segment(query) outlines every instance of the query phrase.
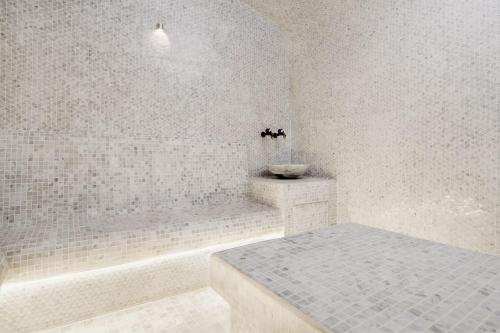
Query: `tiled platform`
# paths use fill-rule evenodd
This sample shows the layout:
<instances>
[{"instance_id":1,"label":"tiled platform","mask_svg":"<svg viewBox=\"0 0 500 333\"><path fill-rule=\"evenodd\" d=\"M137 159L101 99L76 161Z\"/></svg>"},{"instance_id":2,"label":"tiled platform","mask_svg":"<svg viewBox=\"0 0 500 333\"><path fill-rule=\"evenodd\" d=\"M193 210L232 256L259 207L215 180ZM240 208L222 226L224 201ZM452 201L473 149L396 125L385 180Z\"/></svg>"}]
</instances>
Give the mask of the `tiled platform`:
<instances>
[{"instance_id":1,"label":"tiled platform","mask_svg":"<svg viewBox=\"0 0 500 333\"><path fill-rule=\"evenodd\" d=\"M482 254L355 224L345 224L325 228L317 231L281 239L267 241L221 252L216 255L215 262L234 268L247 279L263 290L280 304L305 318L312 326L311 332L432 332L436 333L443 332L500 332L500 257ZM243 287L233 288L237 284L223 288L227 293L240 292ZM218 283L224 285L224 279L218 279ZM274 318L285 318L281 313ZM254 302L262 306L267 302ZM231 295L222 295L229 299ZM240 297L239 302L246 302Z\"/></svg>"},{"instance_id":2,"label":"tiled platform","mask_svg":"<svg viewBox=\"0 0 500 333\"><path fill-rule=\"evenodd\" d=\"M243 201L226 205L193 207L188 209L178 209L119 216L113 218L72 221L61 220L57 223L4 229L0 234L0 253L5 254L9 264L9 268L6 280L23 280L50 276L62 273L99 268L172 252L186 250L250 238L282 230L283 224L279 210L247 201Z\"/></svg>"},{"instance_id":3,"label":"tiled platform","mask_svg":"<svg viewBox=\"0 0 500 333\"><path fill-rule=\"evenodd\" d=\"M229 305L211 289L206 288L134 307L49 330L38 333L157 333L230 333Z\"/></svg>"}]
</instances>

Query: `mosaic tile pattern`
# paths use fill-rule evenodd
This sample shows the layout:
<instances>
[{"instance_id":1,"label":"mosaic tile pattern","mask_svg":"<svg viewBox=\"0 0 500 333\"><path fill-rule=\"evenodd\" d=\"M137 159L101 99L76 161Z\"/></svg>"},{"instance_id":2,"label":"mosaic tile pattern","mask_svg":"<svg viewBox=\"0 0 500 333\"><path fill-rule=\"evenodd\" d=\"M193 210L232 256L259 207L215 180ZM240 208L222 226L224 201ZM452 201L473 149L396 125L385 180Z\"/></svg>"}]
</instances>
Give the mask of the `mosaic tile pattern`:
<instances>
[{"instance_id":1,"label":"mosaic tile pattern","mask_svg":"<svg viewBox=\"0 0 500 333\"><path fill-rule=\"evenodd\" d=\"M169 258L155 258L150 260L115 266L110 266L106 268L61 275L49 278L18 282L6 281L2 287L0 297L0 333L12 333L37 332L43 329L64 325L151 301L208 286L208 253L197 253L195 254Z\"/></svg>"},{"instance_id":2,"label":"mosaic tile pattern","mask_svg":"<svg viewBox=\"0 0 500 333\"><path fill-rule=\"evenodd\" d=\"M77 217L101 217L160 208L229 202L246 190L244 176L261 172L268 162L290 161L290 140L263 140L258 133L266 127L289 129L288 102L288 66L285 37L277 28L237 1L227 0L214 1L184 0L159 1L111 0L94 2L53 0L29 1L0 1L0 183L0 206L1 224L58 224L60 219L73 221ZM158 22L164 22L164 32L153 30Z\"/></svg>"},{"instance_id":3,"label":"mosaic tile pattern","mask_svg":"<svg viewBox=\"0 0 500 333\"><path fill-rule=\"evenodd\" d=\"M262 333L320 333L321 331L314 325L299 311L293 311L293 307L286 306L279 298L273 297L269 291L258 284L250 278L240 273L237 269L215 256L212 256L210 260L210 279L211 287L229 303L231 311L231 333L251 333L255 332Z\"/></svg>"},{"instance_id":4,"label":"mosaic tile pattern","mask_svg":"<svg viewBox=\"0 0 500 333\"><path fill-rule=\"evenodd\" d=\"M244 144L188 141L165 141L153 139L126 139L99 137L92 138L67 135L48 135L31 133L0 131L0 182L4 185L0 193L0 211L3 225L54 224L60 219L71 221L182 206L187 207L222 203L240 200L244 195L247 172L246 149Z\"/></svg>"},{"instance_id":5,"label":"mosaic tile pattern","mask_svg":"<svg viewBox=\"0 0 500 333\"><path fill-rule=\"evenodd\" d=\"M280 140L285 146L264 144L258 134L267 126L289 128L288 106L288 76L285 38L277 28L237 1L225 0L207 2L198 0L178 1L159 1L107 0L96 3L43 0L38 2L2 0L0 50L2 87L0 103L0 128L31 131L128 137L144 136L163 137L170 139L211 138L226 142L238 141L248 144L251 154L251 170L262 168L266 157L287 157L286 141ZM165 35L154 30L157 22L163 22Z\"/></svg>"},{"instance_id":6,"label":"mosaic tile pattern","mask_svg":"<svg viewBox=\"0 0 500 333\"><path fill-rule=\"evenodd\" d=\"M242 201L230 204L184 209L176 209L123 215L115 217L90 219L72 222L60 220L56 223L22 227L14 226L7 228L0 236L0 252L5 253L10 263L8 279L26 279L107 266L175 251L185 250L253 237L283 230L283 223L279 210L255 203Z\"/></svg>"},{"instance_id":7,"label":"mosaic tile pattern","mask_svg":"<svg viewBox=\"0 0 500 333\"><path fill-rule=\"evenodd\" d=\"M304 234L242 247L221 252L216 255L305 314L329 332L455 332L493 332L500 329L500 258L385 231L355 224L343 224Z\"/></svg>"},{"instance_id":8,"label":"mosaic tile pattern","mask_svg":"<svg viewBox=\"0 0 500 333\"><path fill-rule=\"evenodd\" d=\"M250 195L253 199L264 204L279 208L285 222L285 235L291 235L313 230L330 224L329 212L330 200L330 190L333 180L325 178L319 178L307 177L299 179L289 179L285 180L272 177L252 177L249 181Z\"/></svg>"},{"instance_id":9,"label":"mosaic tile pattern","mask_svg":"<svg viewBox=\"0 0 500 333\"><path fill-rule=\"evenodd\" d=\"M192 292L146 304L79 322L69 325L40 332L41 333L86 333L90 332L99 333L172 333L230 333L229 307L219 295L210 289L203 289Z\"/></svg>"},{"instance_id":10,"label":"mosaic tile pattern","mask_svg":"<svg viewBox=\"0 0 500 333\"><path fill-rule=\"evenodd\" d=\"M6 258L1 252L0 255L0 291L3 281L5 278L6 277L9 266Z\"/></svg>"},{"instance_id":11,"label":"mosaic tile pattern","mask_svg":"<svg viewBox=\"0 0 500 333\"><path fill-rule=\"evenodd\" d=\"M312 174L337 177L338 191L338 221L362 223L483 252L500 254L499 228L500 222L500 181L499 176L500 154L500 48L499 21L500 3L495 0L453 0L439 1L379 0L371 1L243 0L277 22L288 33L290 54L293 161L312 163Z\"/></svg>"},{"instance_id":12,"label":"mosaic tile pattern","mask_svg":"<svg viewBox=\"0 0 500 333\"><path fill-rule=\"evenodd\" d=\"M33 332L53 327L57 327L137 305L184 293L209 286L209 261L212 253L261 241L282 237L283 231L250 238L235 242L227 242L194 250L171 253L147 258L123 264L73 273L62 274L47 278L24 281L6 281L2 287L0 298L0 332Z\"/></svg>"}]
</instances>

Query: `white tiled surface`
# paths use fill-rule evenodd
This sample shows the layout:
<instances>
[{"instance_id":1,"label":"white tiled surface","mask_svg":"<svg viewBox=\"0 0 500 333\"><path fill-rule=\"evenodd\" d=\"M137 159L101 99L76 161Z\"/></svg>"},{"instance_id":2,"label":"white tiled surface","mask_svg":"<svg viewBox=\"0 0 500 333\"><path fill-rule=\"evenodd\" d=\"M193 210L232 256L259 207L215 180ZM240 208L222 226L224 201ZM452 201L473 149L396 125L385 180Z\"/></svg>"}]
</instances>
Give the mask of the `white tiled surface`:
<instances>
[{"instance_id":1,"label":"white tiled surface","mask_svg":"<svg viewBox=\"0 0 500 333\"><path fill-rule=\"evenodd\" d=\"M247 146L239 143L223 143L206 140L174 140L147 138L136 138L132 140L123 138L78 136L65 134L43 134L31 132L0 130L0 184L0 207L3 226L38 225L39 229L63 221L71 222L89 218L99 218L156 209L164 209L224 203L241 199L244 194L248 172L247 159Z\"/></svg>"},{"instance_id":2,"label":"white tiled surface","mask_svg":"<svg viewBox=\"0 0 500 333\"><path fill-rule=\"evenodd\" d=\"M8 268L9 268L7 260L4 254L0 251L0 288L1 290L1 286L4 279L7 274Z\"/></svg>"},{"instance_id":3,"label":"white tiled surface","mask_svg":"<svg viewBox=\"0 0 500 333\"><path fill-rule=\"evenodd\" d=\"M205 246L246 239L282 230L283 224L280 213L277 209L247 201L242 201L229 204L154 211L117 216L118 217L87 219L72 223L59 219L57 223L22 226L14 225L4 229L0 236L0 252L6 254L10 264L8 275L9 280L34 278L107 266L163 254L175 251L194 249Z\"/></svg>"},{"instance_id":4,"label":"white tiled surface","mask_svg":"<svg viewBox=\"0 0 500 333\"><path fill-rule=\"evenodd\" d=\"M274 0L243 0L279 23L290 39L291 101L293 160L298 163L311 163L312 174L336 176L338 189L338 221L365 224L462 247L500 255L500 58L500 2L496 0L390 0Z\"/></svg>"},{"instance_id":5,"label":"white tiled surface","mask_svg":"<svg viewBox=\"0 0 500 333\"><path fill-rule=\"evenodd\" d=\"M278 298L272 296L269 291L262 287L216 256L212 256L210 262L210 279L211 287L229 303L231 311L231 333L317 333L321 332L317 326L313 325L298 311L294 311L293 307L287 306Z\"/></svg>"},{"instance_id":6,"label":"white tiled surface","mask_svg":"<svg viewBox=\"0 0 500 333\"><path fill-rule=\"evenodd\" d=\"M164 137L170 139L215 139L225 142L238 142L246 144L251 155L249 170L261 170L270 158L289 158L289 144L283 140L263 143L258 133L266 126L289 128L288 103L288 66L285 37L276 27L236 0L201 1L197 0L142 1L128 0L106 0L95 3L54 0L31 1L27 0L1 2L0 70L2 83L0 93L0 128L38 133L50 132L126 138L135 137ZM165 36L154 30L156 23L164 23Z\"/></svg>"},{"instance_id":7,"label":"white tiled surface","mask_svg":"<svg viewBox=\"0 0 500 333\"><path fill-rule=\"evenodd\" d=\"M330 200L329 193L329 186L333 179L312 177L307 177L296 179L281 179L273 177L253 177L249 179L252 197L261 202L277 207L285 205L281 200L288 200L293 205L299 205L305 203L318 202L322 202ZM280 192L287 192L285 193L278 193Z\"/></svg>"},{"instance_id":8,"label":"white tiled surface","mask_svg":"<svg viewBox=\"0 0 500 333\"><path fill-rule=\"evenodd\" d=\"M492 332L500 330L500 258L405 236L399 234L355 224L343 224L304 234L223 251L218 256L299 310L329 331L338 333L345 332L357 333L376 332L451 332L455 333Z\"/></svg>"},{"instance_id":9,"label":"white tiled surface","mask_svg":"<svg viewBox=\"0 0 500 333\"><path fill-rule=\"evenodd\" d=\"M266 127L289 129L288 102L288 65L285 38L276 26L263 19L247 6L232 0L203 1L195 0L105 0L96 2L55 0L0 1L0 177L0 225L38 224L41 229L60 220L71 221L80 217L99 217L162 208L229 202L244 192L247 174L258 174L269 162L290 161L290 140L262 139L259 134ZM165 35L155 30L156 23L164 23Z\"/></svg>"},{"instance_id":10,"label":"white tiled surface","mask_svg":"<svg viewBox=\"0 0 500 333\"><path fill-rule=\"evenodd\" d=\"M0 327L7 332L30 332L63 325L147 302L209 286L209 260L212 253L239 246L284 236L282 231L280 232L234 242L224 243L202 248L156 256L124 264L73 273L60 274L52 277L27 281L5 281L0 292Z\"/></svg>"},{"instance_id":11,"label":"white tiled surface","mask_svg":"<svg viewBox=\"0 0 500 333\"><path fill-rule=\"evenodd\" d=\"M38 333L230 333L230 309L226 302L216 293L212 290L207 288L145 304L131 308L97 317L58 328L43 331Z\"/></svg>"},{"instance_id":12,"label":"white tiled surface","mask_svg":"<svg viewBox=\"0 0 500 333\"><path fill-rule=\"evenodd\" d=\"M166 257L157 257L142 261L100 269L59 275L54 277L29 281L16 282L6 281L1 287L0 299L0 333L26 333L66 324L144 303L208 286L208 261L209 253L202 252L194 254L170 258Z\"/></svg>"},{"instance_id":13,"label":"white tiled surface","mask_svg":"<svg viewBox=\"0 0 500 333\"><path fill-rule=\"evenodd\" d=\"M249 179L250 196L257 201L266 204L279 208L285 222L285 235L291 235L312 230L329 225L335 218L331 219L330 214L336 215L330 211L330 207L336 196L331 197L331 190L334 185L334 180L325 178L307 177L299 179L278 179L274 177L253 177Z\"/></svg>"}]
</instances>

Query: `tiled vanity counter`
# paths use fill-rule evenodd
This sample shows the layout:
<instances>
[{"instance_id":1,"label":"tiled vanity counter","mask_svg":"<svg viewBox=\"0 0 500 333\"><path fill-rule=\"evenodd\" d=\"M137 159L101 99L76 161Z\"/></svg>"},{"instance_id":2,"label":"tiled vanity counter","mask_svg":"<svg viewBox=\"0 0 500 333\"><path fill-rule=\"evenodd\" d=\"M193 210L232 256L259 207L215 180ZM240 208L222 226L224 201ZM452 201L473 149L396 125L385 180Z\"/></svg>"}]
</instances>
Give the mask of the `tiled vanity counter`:
<instances>
[{"instance_id":1,"label":"tiled vanity counter","mask_svg":"<svg viewBox=\"0 0 500 333\"><path fill-rule=\"evenodd\" d=\"M309 177L298 179L283 179L260 177L255 177L250 179L250 195L257 201L280 209L285 223L285 235L292 235L320 228L329 225L330 190L333 180L326 178L317 178Z\"/></svg>"}]
</instances>

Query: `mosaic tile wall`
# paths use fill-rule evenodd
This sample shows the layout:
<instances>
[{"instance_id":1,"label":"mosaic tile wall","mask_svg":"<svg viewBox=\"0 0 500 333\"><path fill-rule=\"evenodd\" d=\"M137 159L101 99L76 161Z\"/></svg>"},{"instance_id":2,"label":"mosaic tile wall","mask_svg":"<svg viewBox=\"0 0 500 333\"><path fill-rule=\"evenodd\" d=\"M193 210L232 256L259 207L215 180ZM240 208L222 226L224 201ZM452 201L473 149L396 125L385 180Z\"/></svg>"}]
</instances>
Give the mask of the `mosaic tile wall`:
<instances>
[{"instance_id":1,"label":"mosaic tile wall","mask_svg":"<svg viewBox=\"0 0 500 333\"><path fill-rule=\"evenodd\" d=\"M60 218L71 220L90 217L97 218L153 209L195 204L220 203L242 197L247 168L246 163L246 148L241 144L177 141L164 141L153 139L103 138L79 137L67 134L53 135L0 131L0 179L4 186L0 196L1 210L3 222L8 225L32 224L42 221L53 222Z\"/></svg>"},{"instance_id":2,"label":"mosaic tile wall","mask_svg":"<svg viewBox=\"0 0 500 333\"><path fill-rule=\"evenodd\" d=\"M71 218L80 214L92 216L144 210L150 208L222 202L239 198L244 191L246 174L259 174L269 162L290 161L290 143L285 140L263 140L258 133L266 127L289 129L288 102L288 68L286 39L276 27L236 0L204 1L199 0L165 1L106 0L102 1L22 1L0 0L0 211L2 223L13 224L51 220L56 217ZM164 23L164 32L154 30L157 21Z\"/></svg>"},{"instance_id":3,"label":"mosaic tile wall","mask_svg":"<svg viewBox=\"0 0 500 333\"><path fill-rule=\"evenodd\" d=\"M4 255L0 254L0 289L1 291L2 284L8 271L9 267L7 260Z\"/></svg>"},{"instance_id":4,"label":"mosaic tile wall","mask_svg":"<svg viewBox=\"0 0 500 333\"><path fill-rule=\"evenodd\" d=\"M290 40L291 101L294 161L313 163L313 174L335 176L337 184L339 222L357 222L480 251L500 254L500 57L500 3L495 0L410 1L406 0L346 1L244 0L277 22L288 33Z\"/></svg>"}]
</instances>

